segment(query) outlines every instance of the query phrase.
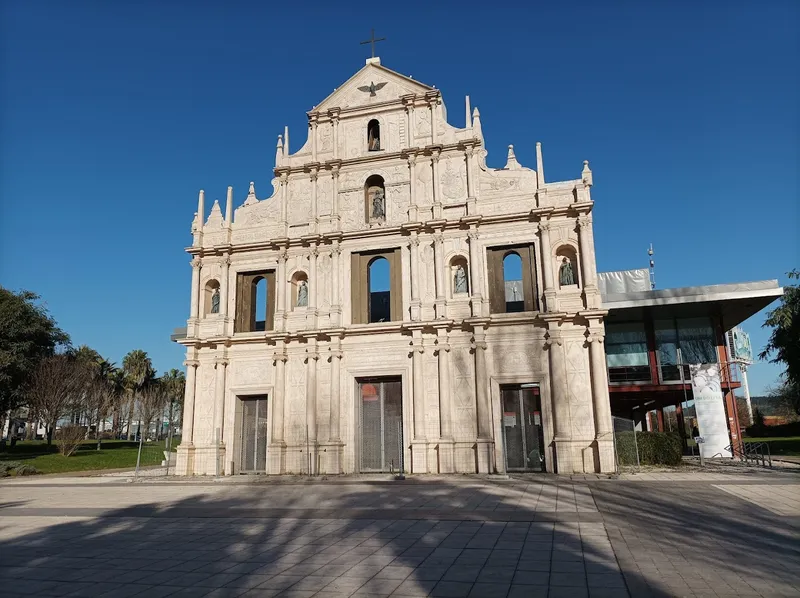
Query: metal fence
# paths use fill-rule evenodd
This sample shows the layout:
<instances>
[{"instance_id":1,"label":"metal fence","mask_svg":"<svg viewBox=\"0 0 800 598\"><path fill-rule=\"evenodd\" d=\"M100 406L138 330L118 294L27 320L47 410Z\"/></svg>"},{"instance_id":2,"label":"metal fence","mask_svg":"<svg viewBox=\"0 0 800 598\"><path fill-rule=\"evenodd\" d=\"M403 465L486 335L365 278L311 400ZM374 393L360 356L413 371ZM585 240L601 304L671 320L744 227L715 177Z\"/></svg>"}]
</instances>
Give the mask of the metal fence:
<instances>
[{"instance_id":1,"label":"metal fence","mask_svg":"<svg viewBox=\"0 0 800 598\"><path fill-rule=\"evenodd\" d=\"M140 435L136 466L134 475L135 479L142 478L164 477L174 473L176 461L176 453L175 450L180 439L173 436L173 430L171 426L166 437L162 440L149 441L145 439L144 435Z\"/></svg>"},{"instance_id":2,"label":"metal fence","mask_svg":"<svg viewBox=\"0 0 800 598\"><path fill-rule=\"evenodd\" d=\"M629 419L613 416L614 446L617 470L622 466L634 466L638 467L640 464L640 459L635 422Z\"/></svg>"}]
</instances>

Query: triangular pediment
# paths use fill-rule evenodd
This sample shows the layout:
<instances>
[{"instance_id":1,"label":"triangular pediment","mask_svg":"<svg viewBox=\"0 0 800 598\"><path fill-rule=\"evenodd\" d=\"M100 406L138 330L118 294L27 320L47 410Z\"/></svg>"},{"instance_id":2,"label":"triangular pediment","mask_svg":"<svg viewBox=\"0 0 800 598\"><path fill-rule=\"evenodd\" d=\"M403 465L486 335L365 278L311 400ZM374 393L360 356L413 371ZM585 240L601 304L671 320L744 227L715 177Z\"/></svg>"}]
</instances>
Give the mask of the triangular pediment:
<instances>
[{"instance_id":1,"label":"triangular pediment","mask_svg":"<svg viewBox=\"0 0 800 598\"><path fill-rule=\"evenodd\" d=\"M434 88L391 70L375 62L367 64L314 108L315 111L323 112L331 108L351 108L361 106L367 106L397 99L406 94L420 94L434 90Z\"/></svg>"}]
</instances>

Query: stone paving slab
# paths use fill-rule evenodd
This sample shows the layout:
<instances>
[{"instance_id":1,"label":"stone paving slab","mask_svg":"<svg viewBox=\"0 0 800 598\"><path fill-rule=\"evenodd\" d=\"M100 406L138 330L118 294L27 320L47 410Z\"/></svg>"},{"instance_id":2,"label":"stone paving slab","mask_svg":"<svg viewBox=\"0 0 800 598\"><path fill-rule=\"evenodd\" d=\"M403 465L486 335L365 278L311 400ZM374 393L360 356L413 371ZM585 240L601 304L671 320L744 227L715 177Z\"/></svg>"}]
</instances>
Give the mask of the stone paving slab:
<instances>
[{"instance_id":1,"label":"stone paving slab","mask_svg":"<svg viewBox=\"0 0 800 598\"><path fill-rule=\"evenodd\" d=\"M794 516L800 517L800 484L778 485L752 485L715 485L716 488L734 495L767 509L779 515Z\"/></svg>"},{"instance_id":2,"label":"stone paving slab","mask_svg":"<svg viewBox=\"0 0 800 598\"><path fill-rule=\"evenodd\" d=\"M341 597L362 596L595 597L614 596L800 596L800 518L762 508L735 493L778 491L774 494L791 501L796 490L793 484L748 484L633 482L562 483L446 480L437 484L402 485L359 483L347 485L157 485L0 486L0 587L2 596L294 596Z\"/></svg>"}]
</instances>

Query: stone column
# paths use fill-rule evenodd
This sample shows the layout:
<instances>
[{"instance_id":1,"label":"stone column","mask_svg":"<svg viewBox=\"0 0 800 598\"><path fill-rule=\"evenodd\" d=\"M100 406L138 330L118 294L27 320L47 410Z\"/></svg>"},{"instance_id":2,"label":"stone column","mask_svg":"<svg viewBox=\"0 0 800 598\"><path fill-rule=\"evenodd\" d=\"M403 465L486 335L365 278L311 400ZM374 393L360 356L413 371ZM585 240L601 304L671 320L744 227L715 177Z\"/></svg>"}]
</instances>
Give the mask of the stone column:
<instances>
[{"instance_id":1,"label":"stone column","mask_svg":"<svg viewBox=\"0 0 800 598\"><path fill-rule=\"evenodd\" d=\"M283 235L288 235L288 174L287 170L280 173L280 189L281 211L281 222L284 228Z\"/></svg>"},{"instance_id":2,"label":"stone column","mask_svg":"<svg viewBox=\"0 0 800 598\"><path fill-rule=\"evenodd\" d=\"M222 270L222 274L220 284L221 288L220 289L221 298L220 303L220 312L224 319L227 320L229 312L229 282L230 266L231 262L230 257L226 255L223 258L221 262Z\"/></svg>"},{"instance_id":3,"label":"stone column","mask_svg":"<svg viewBox=\"0 0 800 598\"><path fill-rule=\"evenodd\" d=\"M475 357L475 386L478 436L477 440L478 454L478 473L492 473L492 440L491 409L488 391L488 380L486 366L486 354L487 344L485 340L485 328L477 325L473 330L473 338L471 346Z\"/></svg>"},{"instance_id":4,"label":"stone column","mask_svg":"<svg viewBox=\"0 0 800 598\"><path fill-rule=\"evenodd\" d=\"M319 253L315 244L311 248L309 258L310 271L309 273L310 277L309 286L307 318L306 326L312 329L316 329L317 323L317 301L319 284L317 273L317 264Z\"/></svg>"},{"instance_id":5,"label":"stone column","mask_svg":"<svg viewBox=\"0 0 800 598\"><path fill-rule=\"evenodd\" d=\"M420 259L419 252L419 239L417 231L415 230L411 232L410 247L410 267L411 289L411 319L417 321L421 319L421 303L419 291L419 263Z\"/></svg>"},{"instance_id":6,"label":"stone column","mask_svg":"<svg viewBox=\"0 0 800 598\"><path fill-rule=\"evenodd\" d=\"M190 313L190 319L199 319L199 301L200 287L201 259L195 256L191 261L192 271Z\"/></svg>"},{"instance_id":7,"label":"stone column","mask_svg":"<svg viewBox=\"0 0 800 598\"><path fill-rule=\"evenodd\" d=\"M331 349L330 394L329 437L326 450L330 452L327 463L326 473L338 474L342 472L341 463L342 446L340 428L340 418L341 414L340 393L341 382L340 378L342 353L341 346L341 337L335 335L330 338L332 342Z\"/></svg>"},{"instance_id":8,"label":"stone column","mask_svg":"<svg viewBox=\"0 0 800 598\"><path fill-rule=\"evenodd\" d=\"M447 328L438 328L437 333L438 338L436 348L438 359L439 409L440 423L439 458L439 473L455 473L454 455L453 416L450 371L450 349L448 333Z\"/></svg>"},{"instance_id":9,"label":"stone column","mask_svg":"<svg viewBox=\"0 0 800 598\"><path fill-rule=\"evenodd\" d=\"M214 429L211 438L215 438L218 444L225 445L224 409L225 403L225 390L226 368L229 362L223 357L218 357L215 361L216 376L215 377L215 392L214 415ZM223 459L222 463L226 462Z\"/></svg>"},{"instance_id":10,"label":"stone column","mask_svg":"<svg viewBox=\"0 0 800 598\"><path fill-rule=\"evenodd\" d=\"M564 354L563 341L560 330L550 329L545 343L549 354L551 394L554 418L556 465L558 473L582 472L582 459L577 463L573 463L573 456L571 450L571 428L566 366L566 359Z\"/></svg>"},{"instance_id":11,"label":"stone column","mask_svg":"<svg viewBox=\"0 0 800 598\"><path fill-rule=\"evenodd\" d=\"M196 375L199 364L198 360L186 360L183 364L187 367L186 376L185 391L181 445L193 446L194 410L196 387Z\"/></svg>"},{"instance_id":12,"label":"stone column","mask_svg":"<svg viewBox=\"0 0 800 598\"><path fill-rule=\"evenodd\" d=\"M335 328L341 326L341 314L342 312L340 294L340 261L341 251L338 240L334 240L331 252L332 293L331 300L331 326Z\"/></svg>"},{"instance_id":13,"label":"stone column","mask_svg":"<svg viewBox=\"0 0 800 598\"><path fill-rule=\"evenodd\" d=\"M318 212L318 189L317 185L318 175L318 168L314 167L311 172L310 176L311 186L311 218L310 222L311 228L311 232L316 233L318 232L318 225L319 221Z\"/></svg>"},{"instance_id":14,"label":"stone column","mask_svg":"<svg viewBox=\"0 0 800 598\"><path fill-rule=\"evenodd\" d=\"M273 394L269 399L272 403L271 441L268 453L268 470L270 474L280 474L285 472L285 457L286 445L284 439L284 416L285 394L285 363L287 359L284 342L280 341L272 358L275 364L275 376Z\"/></svg>"},{"instance_id":15,"label":"stone column","mask_svg":"<svg viewBox=\"0 0 800 598\"><path fill-rule=\"evenodd\" d=\"M446 318L446 301L445 274L447 267L444 261L443 235L439 233L434 236L434 267L436 291L435 308L435 314L437 318Z\"/></svg>"},{"instance_id":16,"label":"stone column","mask_svg":"<svg viewBox=\"0 0 800 598\"><path fill-rule=\"evenodd\" d=\"M591 234L592 219L588 214L583 214L578 217L578 225L580 252L581 270L581 277L580 282L584 292L587 308L600 308L601 304L596 278L596 271L594 249Z\"/></svg>"},{"instance_id":17,"label":"stone column","mask_svg":"<svg viewBox=\"0 0 800 598\"><path fill-rule=\"evenodd\" d=\"M430 143L435 145L436 141L436 132L437 126L436 109L436 97L428 100L428 107L430 115L431 130Z\"/></svg>"},{"instance_id":18,"label":"stone column","mask_svg":"<svg viewBox=\"0 0 800 598\"><path fill-rule=\"evenodd\" d=\"M601 473L614 472L616 468L613 443L613 425L610 404L609 389L606 359L603 345L604 335L601 331L590 331L587 340L589 344L590 358L590 365L592 377L592 393L597 444L600 468Z\"/></svg>"},{"instance_id":19,"label":"stone column","mask_svg":"<svg viewBox=\"0 0 800 598\"><path fill-rule=\"evenodd\" d=\"M412 473L428 473L427 454L426 415L425 396L425 386L423 358L424 350L421 329L415 329L413 333L411 352L412 358L412 374L413 378L412 387L414 418L412 449Z\"/></svg>"},{"instance_id":20,"label":"stone column","mask_svg":"<svg viewBox=\"0 0 800 598\"><path fill-rule=\"evenodd\" d=\"M286 275L286 265L288 254L285 249L281 249L278 256L278 266L276 274L276 287L275 291L276 299L276 311L274 320L274 328L279 331L285 330L286 314Z\"/></svg>"},{"instance_id":21,"label":"stone column","mask_svg":"<svg viewBox=\"0 0 800 598\"><path fill-rule=\"evenodd\" d=\"M440 150L438 148L432 152L431 158L432 172L432 190L433 198L432 215L434 220L440 220L442 217L442 197L440 181L439 163L440 157Z\"/></svg>"},{"instance_id":22,"label":"stone column","mask_svg":"<svg viewBox=\"0 0 800 598\"><path fill-rule=\"evenodd\" d=\"M468 234L469 244L469 289L471 297L472 317L478 317L482 315L482 306L483 302L481 294L482 285L481 266L481 257L478 243L479 235L476 227L472 226Z\"/></svg>"},{"instance_id":23,"label":"stone column","mask_svg":"<svg viewBox=\"0 0 800 598\"><path fill-rule=\"evenodd\" d=\"M193 443L194 423L194 406L195 402L197 369L199 362L193 359L188 359L183 363L187 368L184 401L181 444L177 448L175 474L180 475L192 475L194 471L195 448Z\"/></svg>"},{"instance_id":24,"label":"stone column","mask_svg":"<svg viewBox=\"0 0 800 598\"><path fill-rule=\"evenodd\" d=\"M545 305L546 311L555 311L556 307L555 302L555 288L553 276L553 265L551 251L550 228L550 223L546 221L539 224L540 244L541 242L540 253L542 265Z\"/></svg>"},{"instance_id":25,"label":"stone column","mask_svg":"<svg viewBox=\"0 0 800 598\"><path fill-rule=\"evenodd\" d=\"M313 163L317 161L317 137L318 121L319 115L315 113L309 116L310 122L310 134L309 134L311 141L312 159Z\"/></svg>"},{"instance_id":26,"label":"stone column","mask_svg":"<svg viewBox=\"0 0 800 598\"><path fill-rule=\"evenodd\" d=\"M335 224L335 230L340 230L341 226L341 222L339 212L339 183L340 167L338 163L331 166L332 186L332 206L331 210Z\"/></svg>"},{"instance_id":27,"label":"stone column","mask_svg":"<svg viewBox=\"0 0 800 598\"><path fill-rule=\"evenodd\" d=\"M409 167L410 183L410 205L408 213L408 218L410 222L419 222L419 209L417 205L416 192L416 161L417 157L416 154L409 154L407 157Z\"/></svg>"},{"instance_id":28,"label":"stone column","mask_svg":"<svg viewBox=\"0 0 800 598\"><path fill-rule=\"evenodd\" d=\"M467 215L475 215L477 212L477 197L478 193L475 184L474 175L475 177L473 159L475 151L473 146L470 145L465 147L465 160L466 168L467 190Z\"/></svg>"},{"instance_id":29,"label":"stone column","mask_svg":"<svg viewBox=\"0 0 800 598\"><path fill-rule=\"evenodd\" d=\"M339 118L340 108L333 108L327 112L331 119L333 130L333 155L334 159L339 159Z\"/></svg>"},{"instance_id":30,"label":"stone column","mask_svg":"<svg viewBox=\"0 0 800 598\"><path fill-rule=\"evenodd\" d=\"M306 356L307 367L306 372L306 417L308 440L310 455L309 474L316 474L317 464L317 453L316 449L317 439L317 364L319 356L315 339L308 339L309 347L308 345Z\"/></svg>"}]
</instances>

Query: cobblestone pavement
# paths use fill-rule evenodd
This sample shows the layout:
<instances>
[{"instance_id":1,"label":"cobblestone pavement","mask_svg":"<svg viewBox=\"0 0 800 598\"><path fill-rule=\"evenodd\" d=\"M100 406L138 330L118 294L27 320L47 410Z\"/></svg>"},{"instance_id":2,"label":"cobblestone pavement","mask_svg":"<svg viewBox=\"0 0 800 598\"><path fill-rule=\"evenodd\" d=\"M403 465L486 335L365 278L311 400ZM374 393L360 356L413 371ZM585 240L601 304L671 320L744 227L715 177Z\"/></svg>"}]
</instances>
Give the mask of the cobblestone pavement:
<instances>
[{"instance_id":1,"label":"cobblestone pavement","mask_svg":"<svg viewBox=\"0 0 800 598\"><path fill-rule=\"evenodd\" d=\"M547 476L500 480L465 477L409 479L405 482L366 480L290 483L140 482L55 478L0 483L0 596L275 596L298 597L475 596L479 597L800 596L800 517L786 506L796 504L800 490L797 475L772 473L748 477L677 479L651 474L649 480L578 481Z\"/></svg>"}]
</instances>

